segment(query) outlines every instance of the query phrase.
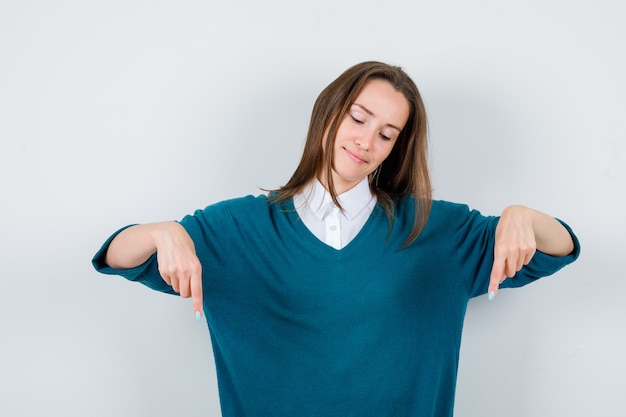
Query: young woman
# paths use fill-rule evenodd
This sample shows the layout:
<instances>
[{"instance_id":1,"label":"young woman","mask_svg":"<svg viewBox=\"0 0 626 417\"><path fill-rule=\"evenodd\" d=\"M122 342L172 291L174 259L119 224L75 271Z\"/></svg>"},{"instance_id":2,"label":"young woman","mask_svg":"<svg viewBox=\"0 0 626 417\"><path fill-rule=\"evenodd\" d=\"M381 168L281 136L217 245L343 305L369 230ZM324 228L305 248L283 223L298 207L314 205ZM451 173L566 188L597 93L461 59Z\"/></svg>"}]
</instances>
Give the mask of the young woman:
<instances>
[{"instance_id":1,"label":"young woman","mask_svg":"<svg viewBox=\"0 0 626 417\"><path fill-rule=\"evenodd\" d=\"M265 195L244 197L217 203L175 222L134 225L112 234L92 261L100 272L120 275L161 291L192 298L197 320L204 313L210 329L217 370L223 416L452 416L462 325L469 298L488 293L492 300L500 287L519 287L551 274L578 258L579 244L567 224L524 206L508 206L499 217L486 217L464 205L432 200L426 153L426 115L420 95L413 81L399 68L376 62L365 62L348 69L322 92L315 103L302 160L288 184Z\"/></svg>"}]
</instances>

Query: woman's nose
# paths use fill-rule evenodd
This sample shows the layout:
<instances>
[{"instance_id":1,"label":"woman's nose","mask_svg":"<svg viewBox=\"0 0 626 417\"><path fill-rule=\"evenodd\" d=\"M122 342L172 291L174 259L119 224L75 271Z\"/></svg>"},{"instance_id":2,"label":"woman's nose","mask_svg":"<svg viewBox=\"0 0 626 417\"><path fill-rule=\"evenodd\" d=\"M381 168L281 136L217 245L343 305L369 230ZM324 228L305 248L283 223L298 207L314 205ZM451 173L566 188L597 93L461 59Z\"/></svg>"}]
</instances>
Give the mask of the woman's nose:
<instances>
[{"instance_id":1,"label":"woman's nose","mask_svg":"<svg viewBox=\"0 0 626 417\"><path fill-rule=\"evenodd\" d=\"M355 144L359 147L365 150L367 150L370 148L372 140L374 135L368 132L363 132L362 134L358 135L355 139Z\"/></svg>"}]
</instances>

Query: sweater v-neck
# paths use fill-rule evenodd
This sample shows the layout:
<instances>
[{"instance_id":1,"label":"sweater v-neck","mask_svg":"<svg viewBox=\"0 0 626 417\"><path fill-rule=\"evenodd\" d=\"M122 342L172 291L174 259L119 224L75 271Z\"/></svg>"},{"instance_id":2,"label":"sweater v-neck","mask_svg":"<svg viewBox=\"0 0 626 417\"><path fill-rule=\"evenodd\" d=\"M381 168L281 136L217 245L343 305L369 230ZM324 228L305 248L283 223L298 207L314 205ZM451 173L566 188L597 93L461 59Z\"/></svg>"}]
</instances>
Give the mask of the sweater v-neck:
<instances>
[{"instance_id":1,"label":"sweater v-neck","mask_svg":"<svg viewBox=\"0 0 626 417\"><path fill-rule=\"evenodd\" d=\"M306 239L311 250L324 253L334 257L339 260L348 256L368 242L368 236L378 227L381 220L386 219L386 215L381 207L377 204L361 229L351 241L341 249L336 249L322 241L309 230L298 214L293 202L293 198L290 198L283 207L282 210L290 225L301 238Z\"/></svg>"}]
</instances>

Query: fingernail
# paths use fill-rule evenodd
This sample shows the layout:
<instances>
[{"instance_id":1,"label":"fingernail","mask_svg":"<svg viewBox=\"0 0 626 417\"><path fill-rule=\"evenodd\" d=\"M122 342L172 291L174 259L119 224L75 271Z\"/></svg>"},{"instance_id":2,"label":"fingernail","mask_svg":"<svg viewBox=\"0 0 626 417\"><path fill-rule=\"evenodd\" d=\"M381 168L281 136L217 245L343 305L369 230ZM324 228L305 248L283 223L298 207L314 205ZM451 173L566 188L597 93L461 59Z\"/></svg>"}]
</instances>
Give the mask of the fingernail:
<instances>
[{"instance_id":1,"label":"fingernail","mask_svg":"<svg viewBox=\"0 0 626 417\"><path fill-rule=\"evenodd\" d=\"M200 321L201 319L201 315L200 311L196 311L195 314L196 321Z\"/></svg>"},{"instance_id":2,"label":"fingernail","mask_svg":"<svg viewBox=\"0 0 626 417\"><path fill-rule=\"evenodd\" d=\"M494 299L495 297L495 293L493 290L489 292L489 294L488 298L490 301Z\"/></svg>"}]
</instances>

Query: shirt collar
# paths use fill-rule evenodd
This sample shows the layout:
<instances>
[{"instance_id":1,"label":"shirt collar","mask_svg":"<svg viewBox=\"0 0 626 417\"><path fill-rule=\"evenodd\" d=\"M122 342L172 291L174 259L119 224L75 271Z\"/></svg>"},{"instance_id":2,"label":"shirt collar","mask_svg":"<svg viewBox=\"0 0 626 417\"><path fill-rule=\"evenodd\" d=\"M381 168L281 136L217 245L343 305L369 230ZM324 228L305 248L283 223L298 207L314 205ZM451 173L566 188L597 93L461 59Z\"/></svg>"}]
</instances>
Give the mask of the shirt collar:
<instances>
[{"instance_id":1,"label":"shirt collar","mask_svg":"<svg viewBox=\"0 0 626 417\"><path fill-rule=\"evenodd\" d=\"M343 209L343 214L347 219L351 220L357 216L362 210L370 204L375 197L371 193L369 187L368 178L364 177L356 186L345 192L337 196L338 201ZM329 192L323 186L317 179L307 185L302 192L302 196L312 213L321 221L336 207Z\"/></svg>"}]
</instances>

